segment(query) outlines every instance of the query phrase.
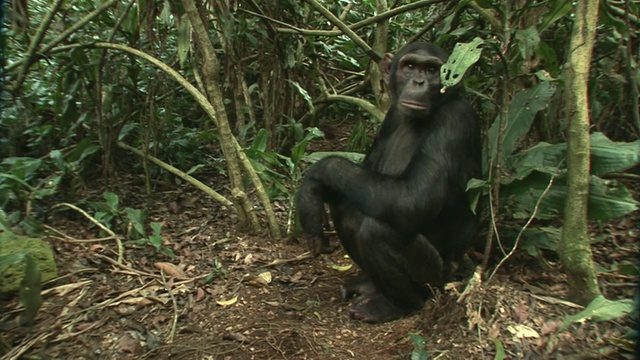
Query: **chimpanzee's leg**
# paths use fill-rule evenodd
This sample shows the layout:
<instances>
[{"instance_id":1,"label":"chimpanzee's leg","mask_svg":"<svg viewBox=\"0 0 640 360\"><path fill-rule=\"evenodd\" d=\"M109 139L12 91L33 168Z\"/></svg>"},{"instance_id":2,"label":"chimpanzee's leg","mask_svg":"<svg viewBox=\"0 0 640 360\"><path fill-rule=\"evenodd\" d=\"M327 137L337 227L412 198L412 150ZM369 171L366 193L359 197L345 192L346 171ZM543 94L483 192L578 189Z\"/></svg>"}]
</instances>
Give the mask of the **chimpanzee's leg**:
<instances>
[{"instance_id":1,"label":"chimpanzee's leg","mask_svg":"<svg viewBox=\"0 0 640 360\"><path fill-rule=\"evenodd\" d=\"M420 309L433 290L442 286L444 281L445 266L442 258L433 245L422 235L407 238L386 224L371 218L363 217L354 241L340 236L344 247L352 258L369 278L376 291L371 291L363 281L357 282L355 287L348 289L354 294L361 294L354 300L350 313L353 318L368 322L378 323L393 320ZM347 229L337 227L339 234Z\"/></svg>"}]
</instances>

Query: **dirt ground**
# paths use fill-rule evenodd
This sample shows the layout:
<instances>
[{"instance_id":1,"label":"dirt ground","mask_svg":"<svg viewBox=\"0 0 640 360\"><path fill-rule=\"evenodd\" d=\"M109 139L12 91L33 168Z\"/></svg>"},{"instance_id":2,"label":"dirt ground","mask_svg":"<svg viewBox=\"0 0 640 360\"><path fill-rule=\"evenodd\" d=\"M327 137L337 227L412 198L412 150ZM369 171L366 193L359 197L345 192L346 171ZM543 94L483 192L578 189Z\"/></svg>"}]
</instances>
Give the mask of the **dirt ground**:
<instances>
[{"instance_id":1,"label":"dirt ground","mask_svg":"<svg viewBox=\"0 0 640 360\"><path fill-rule=\"evenodd\" d=\"M492 280L459 301L469 279L448 284L446 291L428 302L422 311L406 318L383 324L373 325L350 320L347 304L340 299L339 287L346 278L358 272L341 250L314 259L307 256L305 247L291 238L275 242L265 237L243 235L236 230L236 219L225 209L189 186L161 187L148 199L140 179L123 179L113 191L119 194L123 206L148 209L151 221L161 222L164 245L172 249L177 257L171 258L147 246L124 243L123 260L119 262L116 240L86 241L100 236L87 220L69 211L49 216L47 238L55 252L61 277L47 284L42 307L34 326L30 328L18 327L16 319L21 309L16 299L0 300L0 338L11 351L1 358L61 359L428 359L417 356L422 345L416 339L424 339L424 354L430 359L493 359L504 348L505 359L631 359L630 342L624 338L632 326L629 319L595 324L590 322L575 324L562 331L557 328L565 315L579 312L580 307L565 300L567 292L566 280L551 256L547 265L520 252L506 263ZM604 239L595 246L595 257L601 267L608 268L624 259L638 259L638 212L592 230ZM610 271L600 277L602 290L609 299L631 298L638 280ZM282 226L286 223L287 204L275 203ZM98 191L91 197L100 199Z\"/></svg>"}]
</instances>

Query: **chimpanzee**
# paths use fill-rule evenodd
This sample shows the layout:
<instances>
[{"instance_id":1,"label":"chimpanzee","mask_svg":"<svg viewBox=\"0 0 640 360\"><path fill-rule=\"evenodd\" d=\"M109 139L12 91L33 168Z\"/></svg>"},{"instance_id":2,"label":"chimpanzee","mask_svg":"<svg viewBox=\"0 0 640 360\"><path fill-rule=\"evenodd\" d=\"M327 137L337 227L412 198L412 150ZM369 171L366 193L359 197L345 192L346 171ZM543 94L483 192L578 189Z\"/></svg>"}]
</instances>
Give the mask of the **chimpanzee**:
<instances>
[{"instance_id":1,"label":"chimpanzee","mask_svg":"<svg viewBox=\"0 0 640 360\"><path fill-rule=\"evenodd\" d=\"M415 43L404 46L395 55L387 53L379 65L387 81L392 103L375 139L362 164L356 164L340 157L327 157L310 166L297 193L296 206L306 242L313 255L333 251L330 243L323 233L324 204L328 203L334 226L345 250L365 274L348 282L340 290L345 301L356 295L349 312L352 318L373 323L391 321L420 309L435 289L443 285L453 262L465 254L478 227L478 221L471 208L465 188L469 179L479 177L481 148L477 116L468 102L464 100L462 86L456 86L441 94L440 68L449 56L437 46L427 43Z\"/></svg>"}]
</instances>

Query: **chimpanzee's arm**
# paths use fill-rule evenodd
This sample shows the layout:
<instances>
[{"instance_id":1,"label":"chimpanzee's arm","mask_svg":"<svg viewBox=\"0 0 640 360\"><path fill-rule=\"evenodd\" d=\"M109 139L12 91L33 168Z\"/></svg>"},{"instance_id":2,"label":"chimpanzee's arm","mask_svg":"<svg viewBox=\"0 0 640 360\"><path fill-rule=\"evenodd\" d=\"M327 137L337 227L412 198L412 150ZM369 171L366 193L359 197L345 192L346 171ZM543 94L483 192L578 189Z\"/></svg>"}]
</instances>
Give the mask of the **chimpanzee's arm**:
<instances>
[{"instance_id":1,"label":"chimpanzee's arm","mask_svg":"<svg viewBox=\"0 0 640 360\"><path fill-rule=\"evenodd\" d=\"M405 154L412 159L406 171L398 176L387 176L337 157L326 158L314 165L306 175L353 202L363 214L387 222L396 228L411 232L423 225L423 221L436 218L448 196L463 191L467 181L476 166L473 162L476 142L473 137L476 130L475 115L468 106L450 107L434 114L426 121L435 121L434 126L429 127L430 133L426 135L416 154ZM460 104L457 101L446 105Z\"/></svg>"}]
</instances>

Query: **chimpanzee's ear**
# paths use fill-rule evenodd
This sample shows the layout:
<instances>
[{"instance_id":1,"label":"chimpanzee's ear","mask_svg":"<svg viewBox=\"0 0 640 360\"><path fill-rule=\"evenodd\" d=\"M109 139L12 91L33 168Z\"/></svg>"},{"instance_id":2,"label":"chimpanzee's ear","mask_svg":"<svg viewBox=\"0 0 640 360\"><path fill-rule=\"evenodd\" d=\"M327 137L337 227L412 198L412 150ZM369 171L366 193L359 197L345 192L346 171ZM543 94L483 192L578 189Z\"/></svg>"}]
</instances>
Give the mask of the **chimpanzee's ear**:
<instances>
[{"instance_id":1,"label":"chimpanzee's ear","mask_svg":"<svg viewBox=\"0 0 640 360\"><path fill-rule=\"evenodd\" d=\"M389 78L391 69L391 65L393 60L393 54L391 53L386 53L384 56L378 63L379 68L382 73L386 83L388 84L389 82Z\"/></svg>"}]
</instances>

